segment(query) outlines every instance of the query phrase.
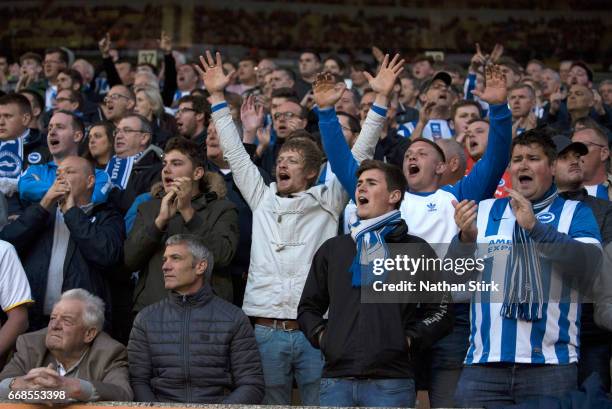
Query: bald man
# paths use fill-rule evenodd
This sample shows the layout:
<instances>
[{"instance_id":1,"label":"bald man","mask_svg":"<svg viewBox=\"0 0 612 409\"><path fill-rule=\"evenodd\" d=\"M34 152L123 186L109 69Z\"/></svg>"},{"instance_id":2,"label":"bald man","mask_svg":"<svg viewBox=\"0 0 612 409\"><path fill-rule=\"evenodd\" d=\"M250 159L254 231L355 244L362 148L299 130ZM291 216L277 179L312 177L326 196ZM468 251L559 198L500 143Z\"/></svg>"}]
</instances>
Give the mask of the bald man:
<instances>
[{"instance_id":1,"label":"bald man","mask_svg":"<svg viewBox=\"0 0 612 409\"><path fill-rule=\"evenodd\" d=\"M0 238L13 244L20 254L32 291L33 300L38 300L30 310L30 330L37 330L46 326L54 304L58 301L62 292L74 288L82 288L102 298L109 305L110 299L107 280L108 273L121 261L123 243L125 236L123 220L118 212L105 204L93 205L92 196L95 181L93 165L85 159L75 156L67 156L57 168L57 177L40 202L27 208L22 216L5 227L0 233ZM107 307L107 320L109 316Z\"/></svg>"}]
</instances>

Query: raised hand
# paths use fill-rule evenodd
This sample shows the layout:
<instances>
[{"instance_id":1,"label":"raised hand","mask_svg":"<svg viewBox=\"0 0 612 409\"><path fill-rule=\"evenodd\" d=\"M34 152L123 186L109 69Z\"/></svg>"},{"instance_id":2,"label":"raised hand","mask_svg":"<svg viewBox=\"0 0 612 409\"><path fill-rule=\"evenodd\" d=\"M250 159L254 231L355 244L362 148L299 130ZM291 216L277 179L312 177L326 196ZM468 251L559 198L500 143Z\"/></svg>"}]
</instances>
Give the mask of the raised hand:
<instances>
[{"instance_id":1,"label":"raised hand","mask_svg":"<svg viewBox=\"0 0 612 409\"><path fill-rule=\"evenodd\" d=\"M374 58L377 62L379 64L383 61L384 55L385 55L379 47L375 46L373 46L372 49L372 54Z\"/></svg>"},{"instance_id":2,"label":"raised hand","mask_svg":"<svg viewBox=\"0 0 612 409\"><path fill-rule=\"evenodd\" d=\"M593 93L593 97L594 105L593 107L598 114L601 115L605 115L606 112L603 105L603 100L601 96L597 90L593 89L592 91Z\"/></svg>"},{"instance_id":3,"label":"raised hand","mask_svg":"<svg viewBox=\"0 0 612 409\"><path fill-rule=\"evenodd\" d=\"M426 104L422 106L419 112L419 117L418 122L423 124L427 124L429 121L432 115L434 109L436 105L436 101L431 101L426 103Z\"/></svg>"},{"instance_id":4,"label":"raised hand","mask_svg":"<svg viewBox=\"0 0 612 409\"><path fill-rule=\"evenodd\" d=\"M177 194L176 190L170 189L169 190L162 199L158 216L157 217L154 222L157 228L162 231L166 228L168 221L176 214L177 210Z\"/></svg>"},{"instance_id":5,"label":"raised hand","mask_svg":"<svg viewBox=\"0 0 612 409\"><path fill-rule=\"evenodd\" d=\"M499 43L496 43L492 52L489 58L489 61L493 63L497 63L497 62L501 57L503 55L504 49L503 45Z\"/></svg>"},{"instance_id":6,"label":"raised hand","mask_svg":"<svg viewBox=\"0 0 612 409\"><path fill-rule=\"evenodd\" d=\"M48 211L50 211L53 206L61 200L64 199L65 195L71 191L68 185L62 178L57 178L53 184L49 189L40 202L41 207L42 207Z\"/></svg>"},{"instance_id":7,"label":"raised hand","mask_svg":"<svg viewBox=\"0 0 612 409\"><path fill-rule=\"evenodd\" d=\"M529 231L535 226L536 220L535 214L534 214L531 202L516 190L506 187L506 190L510 197L510 203L517 222L521 227Z\"/></svg>"},{"instance_id":8,"label":"raised hand","mask_svg":"<svg viewBox=\"0 0 612 409\"><path fill-rule=\"evenodd\" d=\"M100 52L101 52L103 58L108 58L110 55L111 40L110 33L106 32L105 37L100 40L98 44Z\"/></svg>"},{"instance_id":9,"label":"raised hand","mask_svg":"<svg viewBox=\"0 0 612 409\"><path fill-rule=\"evenodd\" d=\"M173 181L172 189L176 192L176 199L177 211L182 212L191 206L191 201L193 190L193 182L191 178L187 177L179 177Z\"/></svg>"},{"instance_id":10,"label":"raised hand","mask_svg":"<svg viewBox=\"0 0 612 409\"><path fill-rule=\"evenodd\" d=\"M165 54L170 54L172 51L172 40L171 38L166 32L162 31L161 34L160 38L158 41L159 47L164 53Z\"/></svg>"},{"instance_id":11,"label":"raised hand","mask_svg":"<svg viewBox=\"0 0 612 409\"><path fill-rule=\"evenodd\" d=\"M555 91L550 96L550 104L549 113L554 115L559 111L562 101L566 98L567 94L564 89L562 89L560 85L558 85Z\"/></svg>"},{"instance_id":12,"label":"raised hand","mask_svg":"<svg viewBox=\"0 0 612 409\"><path fill-rule=\"evenodd\" d=\"M507 89L505 76L498 65L487 65L485 71L485 89L482 91L473 90L472 93L484 101L490 104L502 104L507 102Z\"/></svg>"},{"instance_id":13,"label":"raised hand","mask_svg":"<svg viewBox=\"0 0 612 409\"><path fill-rule=\"evenodd\" d=\"M236 74L235 69L227 74L223 73L223 64L221 54L217 52L214 60L209 50L206 51L206 59L204 56L200 56L200 60L202 67L194 65L200 76L204 84L207 91L211 94L211 98L214 103L222 101L224 99L223 92L226 87L231 81Z\"/></svg>"},{"instance_id":14,"label":"raised hand","mask_svg":"<svg viewBox=\"0 0 612 409\"><path fill-rule=\"evenodd\" d=\"M313 83L313 90L314 100L320 109L332 107L338 102L346 88L345 82L336 83L334 75L325 72L317 74Z\"/></svg>"},{"instance_id":15,"label":"raised hand","mask_svg":"<svg viewBox=\"0 0 612 409\"><path fill-rule=\"evenodd\" d=\"M366 71L363 72L367 79L371 88L377 93L388 97L392 91L398 76L403 71L405 62L402 58L400 61L400 55L397 53L389 63L389 56L387 53L383 59L378 72L376 76L374 77Z\"/></svg>"},{"instance_id":16,"label":"raised hand","mask_svg":"<svg viewBox=\"0 0 612 409\"><path fill-rule=\"evenodd\" d=\"M475 201L462 200L460 203L455 200L450 201L455 209L454 220L460 230L460 241L468 243L471 242L476 242L478 231L476 224L477 212L477 205Z\"/></svg>"},{"instance_id":17,"label":"raised hand","mask_svg":"<svg viewBox=\"0 0 612 409\"><path fill-rule=\"evenodd\" d=\"M257 129L262 128L265 115L263 105L256 105L256 97L250 94L244 101L241 107L240 114L244 133L248 132L253 135L256 133Z\"/></svg>"},{"instance_id":18,"label":"raised hand","mask_svg":"<svg viewBox=\"0 0 612 409\"><path fill-rule=\"evenodd\" d=\"M479 43L476 43L476 52L471 59L469 70L474 73L477 72L480 67L486 64L487 60L487 56L482 53Z\"/></svg>"}]
</instances>

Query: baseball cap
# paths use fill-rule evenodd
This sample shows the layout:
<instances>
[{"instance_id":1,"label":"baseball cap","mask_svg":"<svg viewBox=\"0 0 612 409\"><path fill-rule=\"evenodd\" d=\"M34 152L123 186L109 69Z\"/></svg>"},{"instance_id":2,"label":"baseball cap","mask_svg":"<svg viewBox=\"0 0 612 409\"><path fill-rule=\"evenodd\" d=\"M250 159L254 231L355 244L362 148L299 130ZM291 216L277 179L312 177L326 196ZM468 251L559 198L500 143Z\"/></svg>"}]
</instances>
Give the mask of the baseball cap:
<instances>
[{"instance_id":1,"label":"baseball cap","mask_svg":"<svg viewBox=\"0 0 612 409\"><path fill-rule=\"evenodd\" d=\"M582 156L588 154L588 149L586 145L580 142L572 142L567 136L563 135L556 135L552 138L556 148L557 155L561 154L568 150L574 150Z\"/></svg>"},{"instance_id":2,"label":"baseball cap","mask_svg":"<svg viewBox=\"0 0 612 409\"><path fill-rule=\"evenodd\" d=\"M451 86L452 82L452 78L450 74L447 72L443 71L439 71L430 79L424 82L421 86L420 92L422 93L427 92L427 91L433 83L434 81L439 80L443 81L447 86Z\"/></svg>"}]
</instances>

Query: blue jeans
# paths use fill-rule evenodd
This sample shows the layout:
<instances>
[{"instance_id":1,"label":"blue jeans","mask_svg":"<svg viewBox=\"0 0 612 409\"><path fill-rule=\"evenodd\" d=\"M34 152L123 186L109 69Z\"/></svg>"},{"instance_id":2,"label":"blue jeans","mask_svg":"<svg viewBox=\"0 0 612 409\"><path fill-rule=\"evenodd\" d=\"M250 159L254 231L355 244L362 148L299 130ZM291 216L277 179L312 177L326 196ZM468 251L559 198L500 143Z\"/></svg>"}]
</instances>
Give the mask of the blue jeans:
<instances>
[{"instance_id":1,"label":"blue jeans","mask_svg":"<svg viewBox=\"0 0 612 409\"><path fill-rule=\"evenodd\" d=\"M568 392L577 389L577 364L561 365L542 365L516 364L508 366L488 365L482 365L470 365L464 367L458 384L455 396L455 404L460 407L484 407L489 408L523 403L528 400L544 396L556 398L560 398Z\"/></svg>"},{"instance_id":2,"label":"blue jeans","mask_svg":"<svg viewBox=\"0 0 612 409\"><path fill-rule=\"evenodd\" d=\"M324 362L320 350L313 348L307 339L301 331L285 331L255 324L255 335L261 356L265 385L264 404L283 405L291 405L293 380L295 376L303 406L319 406L319 388L321 375Z\"/></svg>"},{"instance_id":3,"label":"blue jeans","mask_svg":"<svg viewBox=\"0 0 612 409\"><path fill-rule=\"evenodd\" d=\"M455 407L454 400L455 391L463 368L463 362L469 346L469 338L470 330L468 322L461 322L456 319L452 332L445 337L436 342L431 348L431 372L429 382L429 397L431 408L446 407Z\"/></svg>"},{"instance_id":4,"label":"blue jeans","mask_svg":"<svg viewBox=\"0 0 612 409\"><path fill-rule=\"evenodd\" d=\"M320 394L321 392L320 401L321 406L330 406L353 407L363 406L372 407L414 407L416 398L414 379L401 378L395 379L368 379L364 380L343 378L321 378Z\"/></svg>"}]
</instances>

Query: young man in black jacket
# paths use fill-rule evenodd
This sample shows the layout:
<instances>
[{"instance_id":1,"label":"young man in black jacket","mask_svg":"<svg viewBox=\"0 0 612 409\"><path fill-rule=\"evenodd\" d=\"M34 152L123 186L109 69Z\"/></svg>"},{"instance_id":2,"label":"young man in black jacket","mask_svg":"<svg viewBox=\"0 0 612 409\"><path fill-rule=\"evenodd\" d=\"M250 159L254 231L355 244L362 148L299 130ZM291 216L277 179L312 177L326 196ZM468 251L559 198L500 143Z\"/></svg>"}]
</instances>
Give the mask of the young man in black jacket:
<instances>
[{"instance_id":1,"label":"young man in black jacket","mask_svg":"<svg viewBox=\"0 0 612 409\"><path fill-rule=\"evenodd\" d=\"M314 346L321 349L326 358L320 388L320 405L325 406L381 406L412 407L415 403L414 371L411 356L443 336L452 328L452 319L446 303L448 296L445 292L429 299L436 302L417 305L409 296L403 299L409 302L368 302L364 295L369 292L371 274L376 274L377 258L383 257L388 260L393 252L388 245L402 244L403 254L415 259L423 257L436 258L434 250L420 238L408 234L407 227L398 210L406 188L406 182L400 169L379 161L365 160L357 171L358 179L356 191L358 220L351 226L351 235L336 236L324 243L316 253L304 288L298 310L299 325ZM329 320L325 322L324 315L329 309Z\"/></svg>"}]
</instances>

